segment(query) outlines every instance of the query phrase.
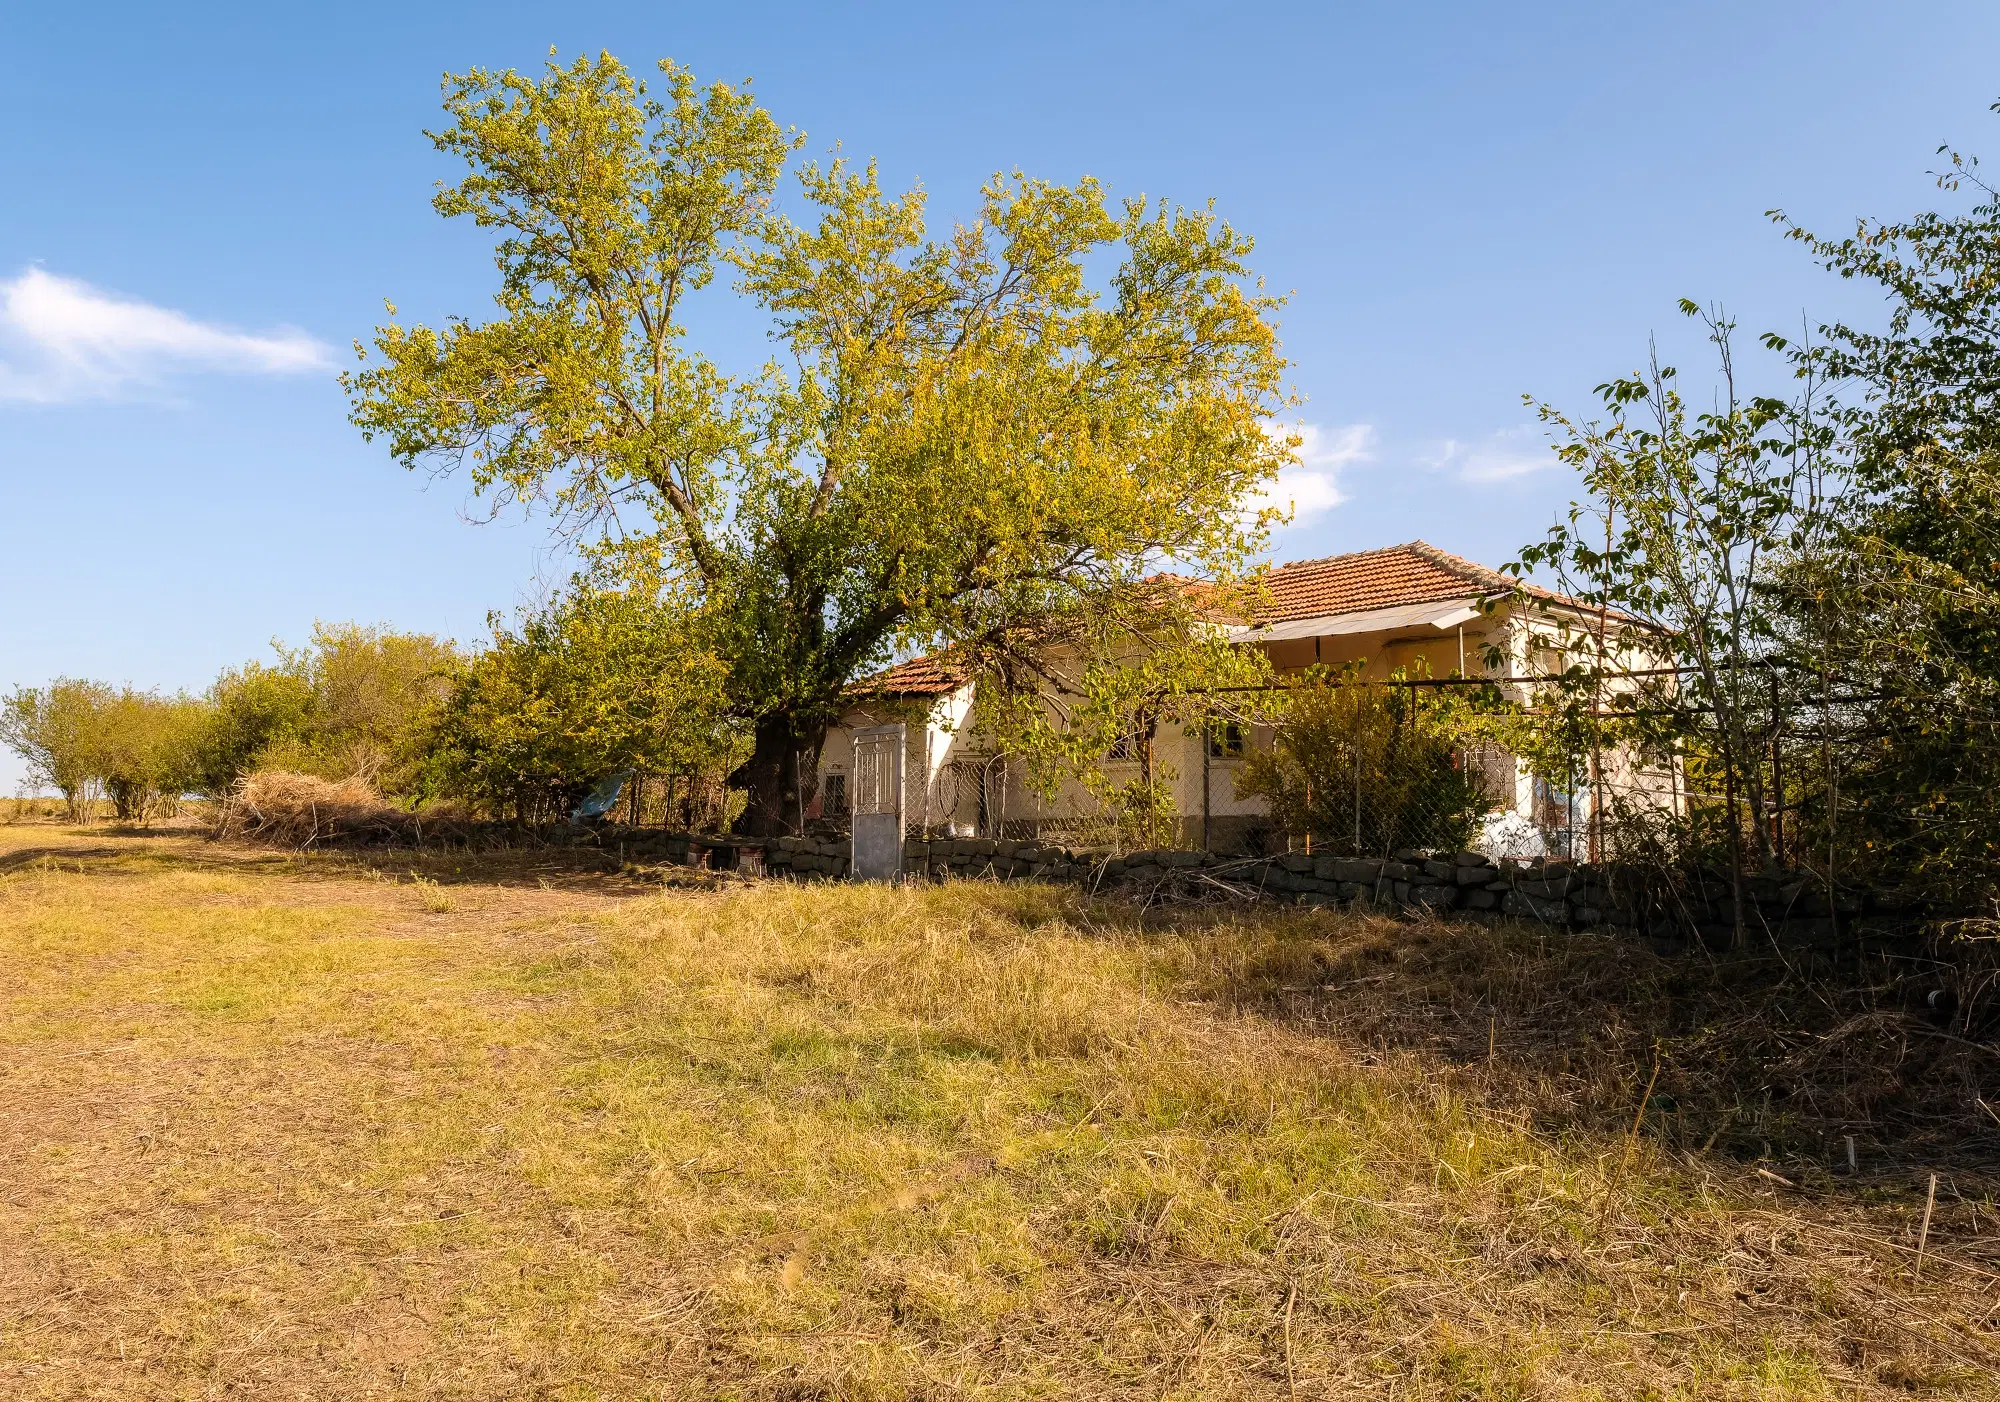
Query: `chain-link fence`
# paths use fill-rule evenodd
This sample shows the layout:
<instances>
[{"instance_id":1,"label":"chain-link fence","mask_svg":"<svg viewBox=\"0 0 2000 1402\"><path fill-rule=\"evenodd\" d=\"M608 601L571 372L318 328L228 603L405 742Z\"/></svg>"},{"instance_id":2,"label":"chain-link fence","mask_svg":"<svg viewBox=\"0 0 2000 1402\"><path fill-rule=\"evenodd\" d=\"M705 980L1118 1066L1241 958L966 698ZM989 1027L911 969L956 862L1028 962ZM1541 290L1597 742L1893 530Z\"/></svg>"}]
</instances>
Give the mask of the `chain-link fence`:
<instances>
[{"instance_id":1,"label":"chain-link fence","mask_svg":"<svg viewBox=\"0 0 2000 1402\"><path fill-rule=\"evenodd\" d=\"M1284 707L1217 706L1207 726L1159 724L1103 756L1098 772L1044 792L1017 755L959 751L932 765L921 731L912 736L904 814L909 836L1032 839L1105 850L1160 847L1254 853L1303 848L1360 857L1471 849L1492 857L1624 863L1724 879L1743 873L1792 871L1828 890L1914 870L1917 857L1898 857L1891 807L1909 796L1883 793L1884 717L1856 687L1761 666L1732 691L1739 709L1721 716L1676 676L1645 673L1642 692L1622 673L1584 689L1534 677L1484 685L1449 679L1289 687ZM843 830L845 775L823 775L815 831Z\"/></svg>"}]
</instances>

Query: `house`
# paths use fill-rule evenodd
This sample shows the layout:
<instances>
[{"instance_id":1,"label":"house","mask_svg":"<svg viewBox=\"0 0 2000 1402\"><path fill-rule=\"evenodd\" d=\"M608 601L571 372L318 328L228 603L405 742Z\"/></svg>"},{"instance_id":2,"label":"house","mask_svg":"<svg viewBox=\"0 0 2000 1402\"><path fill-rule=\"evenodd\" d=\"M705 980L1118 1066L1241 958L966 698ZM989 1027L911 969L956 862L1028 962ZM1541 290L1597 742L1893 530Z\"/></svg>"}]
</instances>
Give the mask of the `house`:
<instances>
[{"instance_id":1,"label":"house","mask_svg":"<svg viewBox=\"0 0 2000 1402\"><path fill-rule=\"evenodd\" d=\"M1606 631L1606 619L1594 607L1533 587L1525 605L1516 599L1517 580L1417 540L1407 544L1281 565L1267 575L1268 598L1256 617L1230 628L1235 642L1261 648L1281 674L1321 666L1351 666L1364 682L1416 676L1490 678L1513 700L1533 702L1537 679L1559 674ZM971 724L975 683L946 656L913 658L869 680L866 696L827 735L821 756L818 813L834 818L845 809L855 730L900 719L907 723L904 807L908 826L963 835L1026 837L1087 829L1094 802L1082 785L1070 783L1052 801L1027 788L1017 767ZM1511 848L1573 848L1594 803L1613 791L1661 805L1678 805L1678 784L1667 770L1650 770L1628 755L1600 756L1595 782L1581 773L1567 783L1538 777L1512 755L1489 746L1461 758L1479 769L1493 807L1486 830ZM1154 740L1154 772L1171 785L1184 846L1232 850L1268 839L1262 801L1234 792L1244 750L1271 743L1270 730L1253 726L1248 735L1196 736L1162 731ZM1139 770L1139 756L1115 751L1104 760L1108 771ZM1629 670L1659 663L1640 653L1608 660Z\"/></svg>"}]
</instances>

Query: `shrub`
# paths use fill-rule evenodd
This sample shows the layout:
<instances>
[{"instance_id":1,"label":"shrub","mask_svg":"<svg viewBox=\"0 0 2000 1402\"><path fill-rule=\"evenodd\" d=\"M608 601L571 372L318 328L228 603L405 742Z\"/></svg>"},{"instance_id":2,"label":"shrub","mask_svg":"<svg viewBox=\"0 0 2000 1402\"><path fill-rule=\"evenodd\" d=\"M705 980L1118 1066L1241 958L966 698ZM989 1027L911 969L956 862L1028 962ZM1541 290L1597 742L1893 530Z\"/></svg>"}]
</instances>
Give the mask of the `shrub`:
<instances>
[{"instance_id":1,"label":"shrub","mask_svg":"<svg viewBox=\"0 0 2000 1402\"><path fill-rule=\"evenodd\" d=\"M1288 696L1273 746L1248 753L1236 784L1237 795L1265 798L1276 830L1310 838L1333 849L1382 855L1400 848L1455 849L1469 845L1490 802L1477 771L1462 762L1469 736L1469 709L1454 697L1421 687L1364 685L1350 678L1309 680Z\"/></svg>"}]
</instances>

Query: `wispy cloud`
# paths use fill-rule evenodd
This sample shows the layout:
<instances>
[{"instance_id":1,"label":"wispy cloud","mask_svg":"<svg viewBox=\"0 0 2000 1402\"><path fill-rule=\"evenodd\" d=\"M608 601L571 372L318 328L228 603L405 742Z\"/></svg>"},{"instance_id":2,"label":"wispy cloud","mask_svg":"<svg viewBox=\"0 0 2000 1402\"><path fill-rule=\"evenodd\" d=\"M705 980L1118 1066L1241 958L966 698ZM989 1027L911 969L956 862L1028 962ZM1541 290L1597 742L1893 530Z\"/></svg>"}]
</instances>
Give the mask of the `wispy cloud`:
<instances>
[{"instance_id":1,"label":"wispy cloud","mask_svg":"<svg viewBox=\"0 0 2000 1402\"><path fill-rule=\"evenodd\" d=\"M1273 435L1294 434L1299 438L1298 461L1282 471L1277 481L1263 491L1253 504L1255 508L1275 507L1293 512L1292 525L1299 525L1341 504L1346 498L1339 486L1339 472L1348 465L1371 460L1376 436L1372 425L1358 424L1328 428L1314 423L1272 424Z\"/></svg>"},{"instance_id":2,"label":"wispy cloud","mask_svg":"<svg viewBox=\"0 0 2000 1402\"><path fill-rule=\"evenodd\" d=\"M1447 439L1440 455L1430 460L1433 467L1455 469L1457 478L1468 483L1488 483L1510 480L1560 465L1560 461L1532 424L1492 433L1475 445Z\"/></svg>"},{"instance_id":3,"label":"wispy cloud","mask_svg":"<svg viewBox=\"0 0 2000 1402\"><path fill-rule=\"evenodd\" d=\"M329 347L298 330L283 328L264 334L246 333L194 319L180 312L108 293L87 283L32 266L11 280L0 280L0 399L45 403L63 403L126 398L155 393L178 376L199 372L287 376L327 370L334 364Z\"/></svg>"}]
</instances>

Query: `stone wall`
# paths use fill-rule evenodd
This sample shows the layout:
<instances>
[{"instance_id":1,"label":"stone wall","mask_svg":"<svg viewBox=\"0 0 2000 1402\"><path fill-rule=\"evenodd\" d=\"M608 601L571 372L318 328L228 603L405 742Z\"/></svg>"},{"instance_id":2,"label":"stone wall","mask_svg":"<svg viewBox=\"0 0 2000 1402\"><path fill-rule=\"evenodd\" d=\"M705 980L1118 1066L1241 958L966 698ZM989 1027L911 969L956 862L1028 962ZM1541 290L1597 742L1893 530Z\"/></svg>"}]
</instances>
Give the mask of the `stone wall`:
<instances>
[{"instance_id":1,"label":"stone wall","mask_svg":"<svg viewBox=\"0 0 2000 1402\"><path fill-rule=\"evenodd\" d=\"M1140 852L1109 860L1095 876L1099 889L1147 888L1198 877L1284 903L1459 914L1478 919L1513 918L1556 927L1624 930L1663 944L1699 939L1712 947L1726 947L1735 936L1731 883L1725 873L1705 872L1674 878L1649 868L1540 859L1495 861L1477 852L1438 854L1406 851L1387 861L1294 853L1249 860L1186 852ZM1920 932L1924 913L1894 895L1838 892L1831 904L1817 879L1801 873L1743 878L1744 928L1751 939L1825 948L1843 940L1898 941Z\"/></svg>"},{"instance_id":2,"label":"stone wall","mask_svg":"<svg viewBox=\"0 0 2000 1402\"><path fill-rule=\"evenodd\" d=\"M1107 896L1197 897L1204 893L1259 902L1459 915L1484 920L1515 918L1556 927L1617 929L1664 944L1699 939L1714 947L1727 946L1735 933L1730 883L1723 873L1705 872L1669 881L1653 869L1541 859L1495 861L1481 854L1400 852L1390 860L1291 853L1249 858L1188 850L1139 851L1111 857L1027 841L976 839L909 839L903 849L907 877L1077 882ZM1890 896L1840 893L1831 904L1813 877L1793 875L1744 877L1744 926L1752 938L1823 948L1843 940L1898 940L1918 932L1924 913ZM850 866L847 838L782 837L758 845L739 839L628 829L603 834L629 857L747 870L790 879L844 879Z\"/></svg>"}]
</instances>

